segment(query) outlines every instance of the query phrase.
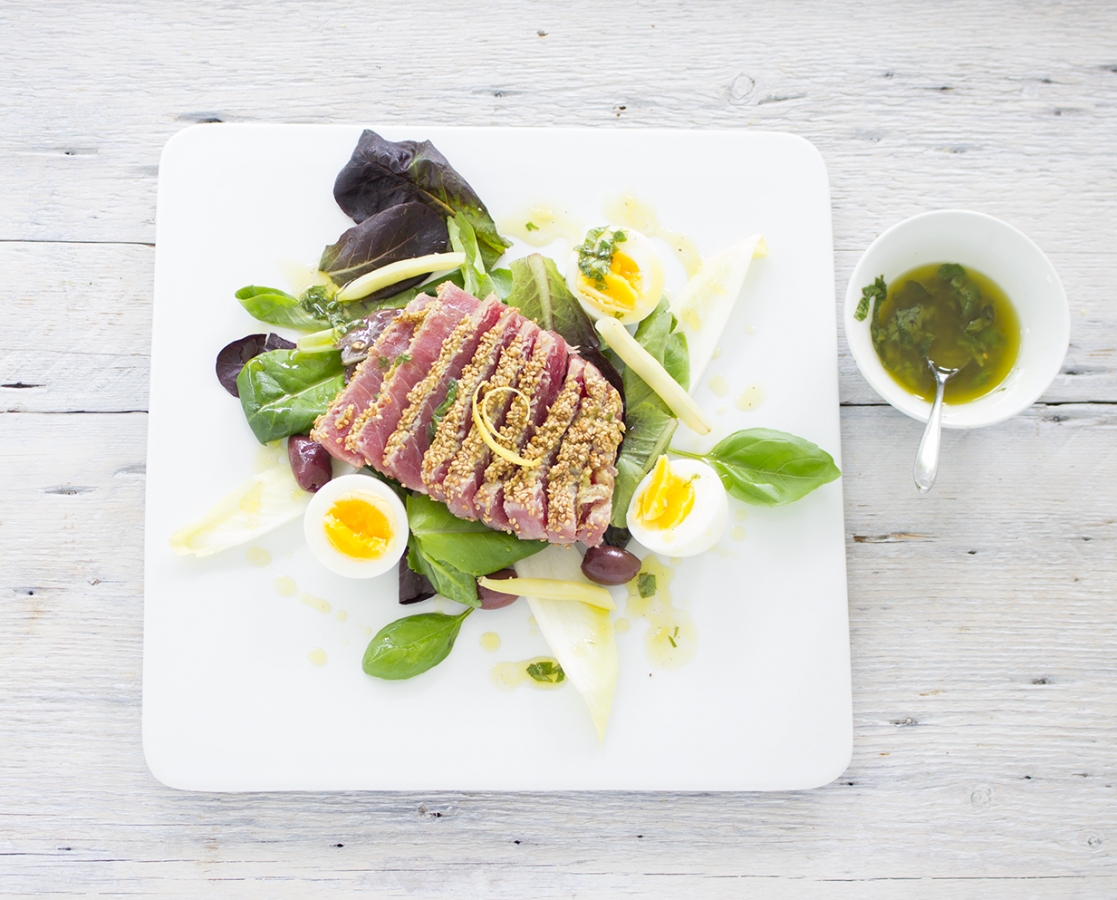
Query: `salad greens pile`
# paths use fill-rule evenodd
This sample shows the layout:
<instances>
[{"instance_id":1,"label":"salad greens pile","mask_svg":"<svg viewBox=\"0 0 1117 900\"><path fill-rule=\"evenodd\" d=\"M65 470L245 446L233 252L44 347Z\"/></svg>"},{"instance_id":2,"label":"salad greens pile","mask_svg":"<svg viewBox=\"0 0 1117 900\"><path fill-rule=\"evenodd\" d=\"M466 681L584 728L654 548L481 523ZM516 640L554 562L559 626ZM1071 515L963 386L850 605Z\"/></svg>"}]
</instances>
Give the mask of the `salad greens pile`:
<instances>
[{"instance_id":1,"label":"salad greens pile","mask_svg":"<svg viewBox=\"0 0 1117 900\"><path fill-rule=\"evenodd\" d=\"M252 354L235 379L247 421L260 443L306 433L345 384L344 337L379 310L401 308L421 292L433 293L448 280L480 298L493 293L544 328L558 333L619 390L624 404L625 435L619 451L609 534L626 538L625 517L633 493L661 454L666 453L679 422L664 401L639 375L602 347L596 329L552 259L536 254L511 261L506 269L493 268L508 246L477 194L429 142L390 142L367 130L333 185L336 202L357 223L324 249L318 266L324 281L295 296L275 288L250 285L235 293L243 308L260 321L308 333L297 349L271 349L259 340L237 353ZM440 663L450 653L464 619L481 604L476 580L534 555L549 546L455 517L445 505L424 494L407 491L379 473L371 473L392 485L405 502L410 530L406 560L409 573L430 584L400 602L422 599L433 591L466 607L461 614L422 613L393 621L373 637L362 660L365 673L384 679L408 679ZM730 435L705 454L671 452L709 461L730 493L744 502L770 506L791 502L840 476L831 456L807 440L767 429L750 429ZM636 329L635 339L683 389L688 388L691 374L686 334L665 299ZM338 292L359 277L397 262L449 250L465 255L461 269L434 276L411 277L357 301L341 302ZM600 274L592 264L604 228L591 231L583 248L587 267ZM564 680L563 668L546 666L529 673L532 678L556 683ZM451 382L449 393L434 415L438 421L456 397L457 382ZM641 574L639 584L641 597L655 591L654 575ZM623 232L613 232L612 242L624 240Z\"/></svg>"},{"instance_id":2,"label":"salad greens pile","mask_svg":"<svg viewBox=\"0 0 1117 900\"><path fill-rule=\"evenodd\" d=\"M414 571L427 577L438 594L472 607L480 606L475 578L494 573L546 548L546 542L521 540L511 533L491 529L479 522L461 519L453 515L445 505L423 494L412 493L405 500L411 532L408 545L408 564Z\"/></svg>"}]
</instances>

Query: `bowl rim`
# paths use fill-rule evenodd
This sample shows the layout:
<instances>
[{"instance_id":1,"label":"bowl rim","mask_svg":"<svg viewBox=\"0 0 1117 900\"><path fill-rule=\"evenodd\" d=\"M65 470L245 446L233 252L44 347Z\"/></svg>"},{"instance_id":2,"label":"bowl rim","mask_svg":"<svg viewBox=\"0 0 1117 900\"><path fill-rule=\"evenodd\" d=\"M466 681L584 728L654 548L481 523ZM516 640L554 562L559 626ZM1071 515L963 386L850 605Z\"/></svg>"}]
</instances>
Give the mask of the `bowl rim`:
<instances>
[{"instance_id":1,"label":"bowl rim","mask_svg":"<svg viewBox=\"0 0 1117 900\"><path fill-rule=\"evenodd\" d=\"M1031 406L1048 388L1061 369L1069 344L1070 314L1065 288L1053 264L1034 241L1013 225L988 214L970 210L951 208L922 212L897 222L878 235L861 254L849 277L844 300L843 317L847 345L862 376L879 396L905 415L925 423L930 415L931 403L906 392L883 368L868 336L868 323L854 320L854 313L861 298L861 288L866 281L862 271L868 259L882 246L896 241L898 234L925 220L934 219L966 218L980 223L982 227L1002 230L1016 238L1051 276L1049 295L1056 308L1052 314L1059 316L1061 335L1057 354L1052 352L1038 388L1021 392L1017 402L1005 405L982 417L974 418L973 405L969 403L954 407L947 405L943 411L942 427L962 430L993 425L1011 418Z\"/></svg>"}]
</instances>

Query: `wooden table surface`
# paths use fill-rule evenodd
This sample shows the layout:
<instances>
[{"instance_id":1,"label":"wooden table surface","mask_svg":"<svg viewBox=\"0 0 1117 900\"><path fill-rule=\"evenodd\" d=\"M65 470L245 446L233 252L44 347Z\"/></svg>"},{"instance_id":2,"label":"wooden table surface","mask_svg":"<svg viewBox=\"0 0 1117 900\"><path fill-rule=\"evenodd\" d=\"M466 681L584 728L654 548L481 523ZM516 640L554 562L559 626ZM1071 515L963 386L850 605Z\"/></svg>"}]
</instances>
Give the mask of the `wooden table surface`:
<instances>
[{"instance_id":1,"label":"wooden table surface","mask_svg":"<svg viewBox=\"0 0 1117 900\"><path fill-rule=\"evenodd\" d=\"M842 3L448 2L115 3L10 0L0 5L0 623L0 894L45 896L312 897L357 894L382 897L1117 897L1117 98L1117 5L1105 2ZM918 211L955 206L994 214L1031 235L1061 272L1072 306L1071 346L1063 369L1040 403L1004 425L947 436L939 486L925 498L912 489L910 467L921 426L882 404L858 374L839 335L855 740L850 769L825 789L789 794L189 794L164 788L147 771L140 745L143 505L156 185L161 145L183 126L212 121L723 127L792 131L816 143L830 169L838 299L861 251L883 228Z\"/></svg>"}]
</instances>

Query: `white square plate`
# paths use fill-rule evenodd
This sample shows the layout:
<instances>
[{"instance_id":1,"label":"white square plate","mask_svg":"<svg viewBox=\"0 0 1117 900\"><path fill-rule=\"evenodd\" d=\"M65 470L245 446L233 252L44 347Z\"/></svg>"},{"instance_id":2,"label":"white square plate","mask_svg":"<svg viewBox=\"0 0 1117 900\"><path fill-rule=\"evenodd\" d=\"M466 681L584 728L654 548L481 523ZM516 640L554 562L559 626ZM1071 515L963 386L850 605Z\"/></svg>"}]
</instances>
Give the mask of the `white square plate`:
<instances>
[{"instance_id":1,"label":"white square plate","mask_svg":"<svg viewBox=\"0 0 1117 900\"><path fill-rule=\"evenodd\" d=\"M732 502L731 532L708 554L678 562L672 593L697 626L698 652L685 667L657 669L645 654L645 621L618 635L621 670L608 732L601 744L575 689L500 691L489 682L492 664L548 653L525 602L469 617L448 660L409 682L388 683L364 676L360 660L371 633L416 608L397 605L395 575L357 583L327 573L309 554L296 521L254 543L270 553L270 565L255 568L240 547L202 560L174 556L167 538L252 474L260 450L238 406L213 376L216 351L243 334L270 330L244 313L232 294L247 283L285 287L291 261L309 264L351 223L332 200L332 183L357 142L359 126L205 126L184 130L164 148L159 182L146 519L143 736L146 758L155 776L172 787L208 790L415 789L508 790L586 789L733 790L808 788L829 782L849 764L852 730L843 514L840 480L783 509L761 509ZM745 132L390 127L380 130L388 139L430 139L483 198L497 222L535 203L546 203L588 226L604 222L604 204L627 192L654 206L664 227L686 233L707 256L758 230L765 234L771 255L754 263L716 359L694 396L715 421L716 439L738 428L761 426L790 431L819 444L840 462L835 313L829 190L824 164L812 145L792 135ZM329 614L275 590L276 578L292 578L300 591L329 601ZM762 389L763 403L745 412L733 402L752 384ZM492 631L502 639L496 654L481 649L480 635ZM325 651L325 666L309 661L316 650Z\"/></svg>"}]
</instances>

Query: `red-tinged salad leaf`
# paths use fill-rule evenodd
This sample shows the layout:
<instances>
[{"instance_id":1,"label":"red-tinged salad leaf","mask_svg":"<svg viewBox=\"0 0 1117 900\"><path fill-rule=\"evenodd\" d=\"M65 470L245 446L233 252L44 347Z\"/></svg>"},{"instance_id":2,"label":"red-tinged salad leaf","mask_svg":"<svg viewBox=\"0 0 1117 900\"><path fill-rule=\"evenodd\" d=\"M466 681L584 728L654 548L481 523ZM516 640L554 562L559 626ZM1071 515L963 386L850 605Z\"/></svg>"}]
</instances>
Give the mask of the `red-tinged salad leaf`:
<instances>
[{"instance_id":1,"label":"red-tinged salad leaf","mask_svg":"<svg viewBox=\"0 0 1117 900\"><path fill-rule=\"evenodd\" d=\"M513 287L504 302L519 309L541 327L558 333L585 359L596 366L601 373L620 393L622 402L626 402L625 384L614 366L601 350L599 337L584 309L568 288L565 279L552 259L536 254L532 254L522 259L514 260L510 263Z\"/></svg>"},{"instance_id":2,"label":"red-tinged salad leaf","mask_svg":"<svg viewBox=\"0 0 1117 900\"><path fill-rule=\"evenodd\" d=\"M437 593L429 578L411 568L408 562L408 554L404 554L400 559L398 576L399 586L399 604L404 605L414 604L432 597Z\"/></svg>"},{"instance_id":3,"label":"red-tinged salad leaf","mask_svg":"<svg viewBox=\"0 0 1117 900\"><path fill-rule=\"evenodd\" d=\"M485 268L490 269L511 243L500 236L492 219L476 192L431 143L410 141L390 142L369 129L362 133L350 160L340 172L334 184L334 196L342 210L359 223L393 206L415 201L425 204L445 219L461 213L468 219L477 236Z\"/></svg>"},{"instance_id":4,"label":"red-tinged salad leaf","mask_svg":"<svg viewBox=\"0 0 1117 900\"><path fill-rule=\"evenodd\" d=\"M299 487L308 492L315 493L332 479L332 467L331 456L324 446L315 441L307 434L290 435L287 443L288 457L291 468Z\"/></svg>"},{"instance_id":5,"label":"red-tinged salad leaf","mask_svg":"<svg viewBox=\"0 0 1117 900\"><path fill-rule=\"evenodd\" d=\"M294 349L296 345L274 333L268 334L250 334L227 345L218 353L215 366L217 377L224 388L234 397L238 397L237 378L245 364L251 359L267 351L279 349Z\"/></svg>"},{"instance_id":6,"label":"red-tinged salad leaf","mask_svg":"<svg viewBox=\"0 0 1117 900\"><path fill-rule=\"evenodd\" d=\"M339 288L371 271L399 261L447 251L449 242L446 220L437 211L420 202L407 202L387 208L365 219L342 234L337 242L326 247L319 263L319 269L328 275ZM421 275L389 286L363 299L366 303L395 295L422 282L427 276Z\"/></svg>"},{"instance_id":7,"label":"red-tinged salad leaf","mask_svg":"<svg viewBox=\"0 0 1117 900\"><path fill-rule=\"evenodd\" d=\"M294 350L274 350L255 357L244 366L237 379L238 393L248 422L255 436L262 443L309 431L316 418L323 413L344 385L344 369L339 352L304 354Z\"/></svg>"}]
</instances>

